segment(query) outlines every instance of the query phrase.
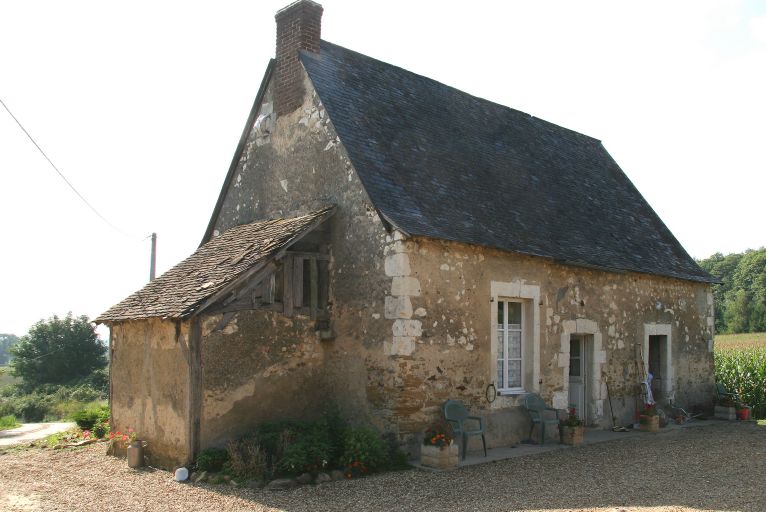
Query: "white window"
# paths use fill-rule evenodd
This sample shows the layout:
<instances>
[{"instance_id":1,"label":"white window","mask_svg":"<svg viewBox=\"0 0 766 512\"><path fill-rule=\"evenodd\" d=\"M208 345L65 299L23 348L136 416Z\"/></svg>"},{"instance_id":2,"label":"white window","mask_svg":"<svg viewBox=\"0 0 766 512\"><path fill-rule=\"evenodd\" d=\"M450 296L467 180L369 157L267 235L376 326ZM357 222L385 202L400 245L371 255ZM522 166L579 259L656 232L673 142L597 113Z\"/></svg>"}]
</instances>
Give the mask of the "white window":
<instances>
[{"instance_id":1,"label":"white window","mask_svg":"<svg viewBox=\"0 0 766 512\"><path fill-rule=\"evenodd\" d=\"M520 301L498 300L497 305L497 391L519 390L523 388L524 348L524 303Z\"/></svg>"}]
</instances>

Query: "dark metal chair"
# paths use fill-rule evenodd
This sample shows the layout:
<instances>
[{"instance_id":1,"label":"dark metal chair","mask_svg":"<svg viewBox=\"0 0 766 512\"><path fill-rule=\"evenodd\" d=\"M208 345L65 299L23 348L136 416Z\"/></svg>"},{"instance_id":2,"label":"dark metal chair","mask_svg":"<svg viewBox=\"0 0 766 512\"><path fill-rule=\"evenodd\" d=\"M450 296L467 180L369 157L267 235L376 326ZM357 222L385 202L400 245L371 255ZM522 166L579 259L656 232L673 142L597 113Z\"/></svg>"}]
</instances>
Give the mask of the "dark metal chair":
<instances>
[{"instance_id":1,"label":"dark metal chair","mask_svg":"<svg viewBox=\"0 0 766 512\"><path fill-rule=\"evenodd\" d=\"M545 444L545 428L546 424L555 424L557 427L559 423L559 410L547 406L539 394L529 394L523 396L524 406L527 410L531 418L531 424L528 438L532 439L532 435L535 424L539 424L541 432L541 444ZM555 413L555 417L546 416L546 411L550 411Z\"/></svg>"},{"instance_id":2,"label":"dark metal chair","mask_svg":"<svg viewBox=\"0 0 766 512\"><path fill-rule=\"evenodd\" d=\"M485 435L485 431L482 419L476 416L470 416L467 410L462 402L457 400L447 400L442 407L444 418L451 426L456 438L459 436L462 438L462 459L465 459L466 455L468 437L474 435L480 435L483 443L484 456L487 456ZM478 428L470 428L465 424L468 420L478 423Z\"/></svg>"}]
</instances>

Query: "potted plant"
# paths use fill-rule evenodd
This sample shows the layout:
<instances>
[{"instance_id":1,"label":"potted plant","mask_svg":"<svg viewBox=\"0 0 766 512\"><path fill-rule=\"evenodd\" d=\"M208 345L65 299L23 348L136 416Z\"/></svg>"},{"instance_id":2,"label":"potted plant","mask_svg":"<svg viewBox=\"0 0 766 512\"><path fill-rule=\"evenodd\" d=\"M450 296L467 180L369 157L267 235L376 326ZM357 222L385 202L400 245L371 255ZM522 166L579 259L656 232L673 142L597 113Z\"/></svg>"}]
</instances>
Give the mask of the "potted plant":
<instances>
[{"instance_id":1,"label":"potted plant","mask_svg":"<svg viewBox=\"0 0 766 512\"><path fill-rule=\"evenodd\" d=\"M561 443L563 444L575 446L583 443L584 429L584 423L577 415L576 408L572 407L568 409L568 415L565 419L561 420L559 426Z\"/></svg>"},{"instance_id":2,"label":"potted plant","mask_svg":"<svg viewBox=\"0 0 766 512\"><path fill-rule=\"evenodd\" d=\"M644 409L640 412L639 419L640 430L647 432L657 432L659 429L659 418L655 403L650 404L645 404Z\"/></svg>"},{"instance_id":3,"label":"potted plant","mask_svg":"<svg viewBox=\"0 0 766 512\"><path fill-rule=\"evenodd\" d=\"M737 419L741 421L745 421L749 420L750 416L750 408L747 404L741 403L736 403L736 411Z\"/></svg>"},{"instance_id":4,"label":"potted plant","mask_svg":"<svg viewBox=\"0 0 766 512\"><path fill-rule=\"evenodd\" d=\"M722 419L732 421L737 419L737 413L736 402L730 398L723 398L715 407L715 418Z\"/></svg>"},{"instance_id":5,"label":"potted plant","mask_svg":"<svg viewBox=\"0 0 766 512\"><path fill-rule=\"evenodd\" d=\"M421 447L420 459L423 466L432 467L440 469L450 469L458 467L458 459L459 451L457 443L454 443L454 435L451 427L447 422L443 420L434 424L427 429L424 434L423 444Z\"/></svg>"}]
</instances>

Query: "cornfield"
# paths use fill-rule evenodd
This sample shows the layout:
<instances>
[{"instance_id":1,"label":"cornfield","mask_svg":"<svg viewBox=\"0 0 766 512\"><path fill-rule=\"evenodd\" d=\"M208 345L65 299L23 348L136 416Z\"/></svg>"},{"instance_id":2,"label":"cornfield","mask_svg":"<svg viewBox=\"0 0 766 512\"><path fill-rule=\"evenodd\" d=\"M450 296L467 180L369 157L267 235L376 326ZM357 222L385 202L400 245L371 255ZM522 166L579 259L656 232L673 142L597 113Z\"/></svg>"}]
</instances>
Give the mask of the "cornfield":
<instances>
[{"instance_id":1,"label":"cornfield","mask_svg":"<svg viewBox=\"0 0 766 512\"><path fill-rule=\"evenodd\" d=\"M757 347L753 348L723 348L715 350L715 374L716 380L723 383L728 390L737 392L741 400L752 407L752 413L755 418L766 418L766 347Z\"/></svg>"}]
</instances>

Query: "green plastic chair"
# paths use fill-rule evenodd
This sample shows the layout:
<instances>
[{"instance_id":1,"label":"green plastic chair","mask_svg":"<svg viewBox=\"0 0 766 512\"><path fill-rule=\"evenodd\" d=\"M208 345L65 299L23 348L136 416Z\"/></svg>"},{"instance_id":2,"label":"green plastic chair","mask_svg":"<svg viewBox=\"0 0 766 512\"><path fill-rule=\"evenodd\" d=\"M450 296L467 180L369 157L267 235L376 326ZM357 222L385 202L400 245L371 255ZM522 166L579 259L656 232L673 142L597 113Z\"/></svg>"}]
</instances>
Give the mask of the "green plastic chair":
<instances>
[{"instance_id":1,"label":"green plastic chair","mask_svg":"<svg viewBox=\"0 0 766 512\"><path fill-rule=\"evenodd\" d=\"M546 424L554 424L558 426L559 422L559 411L547 405L539 395L530 393L525 395L523 399L525 407L530 415L531 423L529 434L529 438L531 441L535 424L540 424L541 436L541 444L545 444L545 428ZM546 416L546 411L550 411L555 413L555 417Z\"/></svg>"},{"instance_id":2,"label":"green plastic chair","mask_svg":"<svg viewBox=\"0 0 766 512\"><path fill-rule=\"evenodd\" d=\"M717 402L718 404L724 400L731 400L735 402L740 402L739 397L737 393L733 391L728 391L723 383L719 382L716 382Z\"/></svg>"},{"instance_id":3,"label":"green plastic chair","mask_svg":"<svg viewBox=\"0 0 766 512\"><path fill-rule=\"evenodd\" d=\"M480 435L483 443L484 456L487 456L485 435L485 431L482 419L476 416L470 416L467 410L462 402L457 400L447 400L443 405L442 409L445 420L450 424L456 437L460 436L462 439L462 459L465 459L466 455L468 437L474 435ZM465 424L467 420L478 423L478 428L469 429Z\"/></svg>"}]
</instances>

